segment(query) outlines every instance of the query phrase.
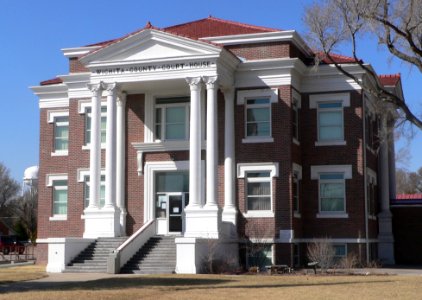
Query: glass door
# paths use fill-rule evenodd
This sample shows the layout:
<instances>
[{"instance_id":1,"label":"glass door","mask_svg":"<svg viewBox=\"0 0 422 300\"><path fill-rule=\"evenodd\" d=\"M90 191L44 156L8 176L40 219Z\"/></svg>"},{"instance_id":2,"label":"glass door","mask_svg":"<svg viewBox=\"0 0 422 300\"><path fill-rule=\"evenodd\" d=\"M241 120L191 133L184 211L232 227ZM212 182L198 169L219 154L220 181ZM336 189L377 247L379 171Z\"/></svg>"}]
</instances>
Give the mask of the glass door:
<instances>
[{"instance_id":1,"label":"glass door","mask_svg":"<svg viewBox=\"0 0 422 300\"><path fill-rule=\"evenodd\" d=\"M168 232L171 233L181 233L183 230L183 219L182 217L184 205L183 204L183 194L179 194L177 195L168 195Z\"/></svg>"}]
</instances>

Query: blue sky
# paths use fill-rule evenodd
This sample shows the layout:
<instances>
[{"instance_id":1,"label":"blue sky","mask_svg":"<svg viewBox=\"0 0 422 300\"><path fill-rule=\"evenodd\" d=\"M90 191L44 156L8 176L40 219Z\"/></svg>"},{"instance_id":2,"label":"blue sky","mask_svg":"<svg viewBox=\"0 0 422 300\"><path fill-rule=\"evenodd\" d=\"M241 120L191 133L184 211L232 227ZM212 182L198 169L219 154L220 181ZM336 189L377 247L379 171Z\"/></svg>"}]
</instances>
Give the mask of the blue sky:
<instances>
[{"instance_id":1,"label":"blue sky","mask_svg":"<svg viewBox=\"0 0 422 300\"><path fill-rule=\"evenodd\" d=\"M39 112L37 99L29 88L42 81L68 72L68 64L60 49L81 46L118 37L142 27L149 21L155 26L164 27L203 18L211 15L220 18L281 29L294 29L303 34L305 30L302 20L304 6L311 1L305 0L290 1L274 0L225 0L177 1L161 0L157 1L131 0L110 1L66 0L57 1L43 0L3 0L0 15L0 90L2 97L0 104L0 159L11 171L13 177L20 181L26 167L38 164L39 142ZM362 58L373 65L378 73L401 73L407 102L420 115L422 111L421 94L416 92L422 81L422 76L416 69L412 69L395 60L388 62L387 52L377 48L376 42L366 40L363 49ZM411 160L407 167L412 171L422 166L422 156L418 153L422 146L422 134L418 133L410 145ZM401 142L399 147L405 144Z\"/></svg>"}]
</instances>

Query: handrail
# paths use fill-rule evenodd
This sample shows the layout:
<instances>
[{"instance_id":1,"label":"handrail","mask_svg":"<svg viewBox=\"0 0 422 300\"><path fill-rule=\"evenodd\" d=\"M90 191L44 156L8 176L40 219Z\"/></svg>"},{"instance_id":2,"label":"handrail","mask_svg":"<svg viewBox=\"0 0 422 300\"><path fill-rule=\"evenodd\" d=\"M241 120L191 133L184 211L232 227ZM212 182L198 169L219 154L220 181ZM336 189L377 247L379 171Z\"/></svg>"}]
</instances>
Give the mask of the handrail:
<instances>
[{"instance_id":1,"label":"handrail","mask_svg":"<svg viewBox=\"0 0 422 300\"><path fill-rule=\"evenodd\" d=\"M111 253L109 257L108 270L109 273L119 273L121 267L123 267L149 239L155 235L156 233L155 219L153 219L144 224L144 225L133 234L122 244L115 250Z\"/></svg>"}]
</instances>

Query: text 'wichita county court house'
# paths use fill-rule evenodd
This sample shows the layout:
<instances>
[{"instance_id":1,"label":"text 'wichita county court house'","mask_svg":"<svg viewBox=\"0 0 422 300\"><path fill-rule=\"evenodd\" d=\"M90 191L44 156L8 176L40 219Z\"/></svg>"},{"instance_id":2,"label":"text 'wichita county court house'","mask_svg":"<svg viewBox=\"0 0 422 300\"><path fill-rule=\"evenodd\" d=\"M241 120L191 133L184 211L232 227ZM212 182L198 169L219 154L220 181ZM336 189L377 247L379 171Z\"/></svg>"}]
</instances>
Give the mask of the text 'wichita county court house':
<instances>
[{"instance_id":1,"label":"text 'wichita county court house'","mask_svg":"<svg viewBox=\"0 0 422 300\"><path fill-rule=\"evenodd\" d=\"M387 264L395 262L389 200L394 194L394 150L391 138L376 139L381 131L390 136L396 115L388 106L381 110L376 98L362 91L361 87L343 75L326 59L315 69L313 53L296 31L272 29L209 17L200 20L160 29L147 24L145 28L117 39L81 47L63 49L64 56L69 59L70 72L31 88L39 98L40 114L40 151L38 233L39 261L48 261L47 271L61 272L76 266L94 268L84 256L91 249L107 248L105 255L96 261L97 270L116 272L127 270L146 248L159 252L161 248L169 250L166 258L147 265L137 261L138 271L153 272L170 260L169 272L198 273L206 257L212 257L228 264L255 265L256 254L245 247L246 241L265 245L259 249L267 264L304 265L307 243L329 237L338 258L354 252L363 262L379 259ZM366 73L350 58L335 54L334 58L347 71L367 82ZM379 82L402 98L400 75L379 76Z\"/></svg>"}]
</instances>

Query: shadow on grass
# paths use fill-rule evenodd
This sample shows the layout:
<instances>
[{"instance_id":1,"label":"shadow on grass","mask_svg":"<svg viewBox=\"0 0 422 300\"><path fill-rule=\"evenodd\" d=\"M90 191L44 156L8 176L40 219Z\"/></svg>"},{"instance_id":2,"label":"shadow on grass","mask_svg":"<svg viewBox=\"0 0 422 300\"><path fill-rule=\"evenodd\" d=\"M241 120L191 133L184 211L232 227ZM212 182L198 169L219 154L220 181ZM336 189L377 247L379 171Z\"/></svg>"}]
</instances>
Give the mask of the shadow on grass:
<instances>
[{"instance_id":1,"label":"shadow on grass","mask_svg":"<svg viewBox=\"0 0 422 300\"><path fill-rule=\"evenodd\" d=\"M83 282L23 282L0 285L0 293L15 293L37 291L58 291L95 290L99 291L104 290L114 290L128 288L136 288L149 287L160 288L165 287L169 290L173 289L178 291L186 289L197 289L201 290L220 289L251 289L274 288L309 287L324 286L350 285L357 284L372 284L389 283L394 281L388 280L376 280L331 282L317 283L308 282L300 283L283 283L281 279L279 283L271 284L260 284L256 282L252 285L250 281L245 281L235 278L194 278L154 277L140 276L142 277L109 278Z\"/></svg>"}]
</instances>

